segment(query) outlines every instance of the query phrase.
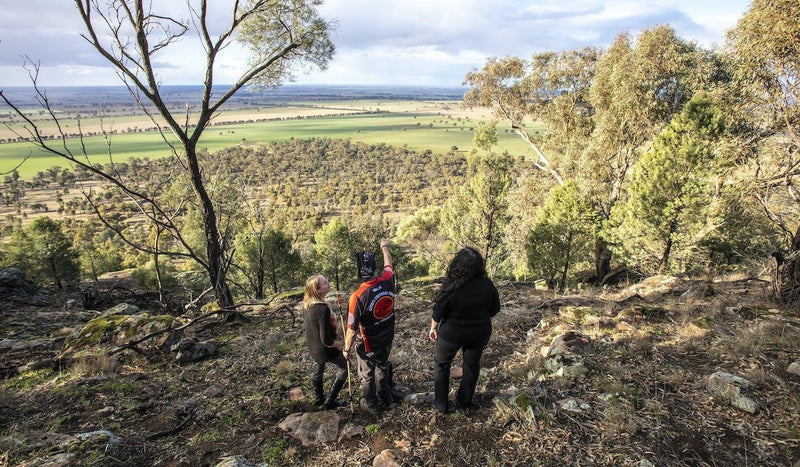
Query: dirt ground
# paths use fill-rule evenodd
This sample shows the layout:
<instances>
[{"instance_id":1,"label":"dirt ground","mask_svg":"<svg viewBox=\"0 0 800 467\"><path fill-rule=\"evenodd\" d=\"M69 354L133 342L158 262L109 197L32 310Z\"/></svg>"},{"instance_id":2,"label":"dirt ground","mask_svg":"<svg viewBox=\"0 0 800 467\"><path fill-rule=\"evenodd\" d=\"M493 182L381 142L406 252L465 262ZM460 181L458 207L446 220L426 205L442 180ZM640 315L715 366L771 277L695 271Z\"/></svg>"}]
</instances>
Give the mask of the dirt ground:
<instances>
[{"instance_id":1,"label":"dirt ground","mask_svg":"<svg viewBox=\"0 0 800 467\"><path fill-rule=\"evenodd\" d=\"M503 308L495 319L493 336L482 360L476 410L441 416L428 405L405 403L377 418L357 408L358 388L354 383L351 406L336 409L343 420L341 428L356 427L356 436L323 446L306 447L276 426L291 413L315 410L310 404L310 358L305 348L301 312L295 301L248 308L245 321L226 323L203 321L189 333L223 345L217 355L196 363L177 364L174 354L150 351L146 345L108 357L109 347L98 346L54 365L66 337L100 312L82 309L78 293L49 293L31 298L5 297L0 320L0 465L215 465L227 456L239 456L254 465L369 465L384 449L397 449L401 465L631 465L797 465L800 460L800 377L785 370L800 358L800 322L797 311L783 308L770 301L768 283L755 279L712 282L701 297L681 296L696 282L675 280L665 286L585 291L581 294L557 296L524 283L498 283ZM416 393L432 392L432 344L428 339L431 284L402 284L396 303L397 327L392 356L397 381ZM559 377L546 371L541 351L555 335L572 330L592 339L584 360L589 372L582 377ZM749 393L761 406L755 414L745 413L712 396L706 387L709 375L722 370L753 382ZM100 430L110 433L100 442L59 441ZM304 400L290 401L289 392L299 387L307 395ZM64 308L68 298L78 299L76 309Z\"/></svg>"}]
</instances>

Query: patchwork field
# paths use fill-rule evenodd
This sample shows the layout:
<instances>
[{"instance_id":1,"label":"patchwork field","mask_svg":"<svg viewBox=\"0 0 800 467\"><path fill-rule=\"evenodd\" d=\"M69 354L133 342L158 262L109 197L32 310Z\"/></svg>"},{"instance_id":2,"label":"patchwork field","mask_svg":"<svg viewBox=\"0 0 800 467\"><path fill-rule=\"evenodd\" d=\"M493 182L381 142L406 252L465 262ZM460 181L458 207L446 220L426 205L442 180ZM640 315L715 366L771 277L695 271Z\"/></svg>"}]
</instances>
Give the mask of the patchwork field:
<instances>
[{"instance_id":1,"label":"patchwork field","mask_svg":"<svg viewBox=\"0 0 800 467\"><path fill-rule=\"evenodd\" d=\"M467 151L472 145L473 131L481 121L488 121L491 117L487 111L462 109L459 102L441 101L389 101L351 100L308 104L296 103L252 109L236 109L220 113L205 132L199 146L212 152L238 144L254 145L297 138L326 137L347 139L368 143L385 143L421 151L447 152L454 146L461 151ZM84 134L112 132L108 144L104 136L90 136L83 139L87 154L93 162L108 163L109 142L114 161L123 161L133 157L159 158L169 155L169 151L158 131L141 131L155 126L145 116L129 115L117 115L103 118L81 119L80 127ZM30 157L18 170L22 178L28 178L52 166L66 167L67 163L60 157L43 151L27 143L0 143L0 173L11 171L25 156ZM525 143L507 129L500 128L499 150L525 156L530 151ZM23 134L20 122L8 122L7 127L0 131L0 139L14 138L14 131ZM47 135L56 135L56 129L52 122L41 120L41 133ZM65 141L71 151L81 155L81 141L77 138L70 138ZM65 133L78 132L75 119L67 118L63 122ZM61 141L52 141L57 148Z\"/></svg>"}]
</instances>

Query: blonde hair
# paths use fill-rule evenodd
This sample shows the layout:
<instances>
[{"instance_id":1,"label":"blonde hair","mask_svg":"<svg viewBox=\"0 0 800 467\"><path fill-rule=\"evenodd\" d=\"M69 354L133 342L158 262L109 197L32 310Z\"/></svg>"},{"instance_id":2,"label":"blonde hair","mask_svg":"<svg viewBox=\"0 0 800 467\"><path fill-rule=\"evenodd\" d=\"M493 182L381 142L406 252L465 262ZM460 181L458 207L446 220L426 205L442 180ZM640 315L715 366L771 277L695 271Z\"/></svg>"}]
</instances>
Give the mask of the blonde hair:
<instances>
[{"instance_id":1,"label":"blonde hair","mask_svg":"<svg viewBox=\"0 0 800 467\"><path fill-rule=\"evenodd\" d=\"M304 292L303 303L303 308L307 310L311 305L318 303L325 303L323 298L320 295L318 291L320 282L321 275L314 275L309 277L306 283Z\"/></svg>"}]
</instances>

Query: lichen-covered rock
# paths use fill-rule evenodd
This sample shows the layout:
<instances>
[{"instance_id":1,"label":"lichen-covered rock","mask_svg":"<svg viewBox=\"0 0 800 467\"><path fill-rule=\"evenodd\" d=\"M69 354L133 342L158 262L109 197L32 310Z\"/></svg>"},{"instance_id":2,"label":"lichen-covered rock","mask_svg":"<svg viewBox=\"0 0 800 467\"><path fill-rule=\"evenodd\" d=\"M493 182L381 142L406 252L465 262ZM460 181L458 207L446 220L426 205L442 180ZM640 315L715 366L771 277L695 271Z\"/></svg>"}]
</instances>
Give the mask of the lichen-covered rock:
<instances>
[{"instance_id":1,"label":"lichen-covered rock","mask_svg":"<svg viewBox=\"0 0 800 467\"><path fill-rule=\"evenodd\" d=\"M126 303L121 303L108 309L101 314L104 315L134 315L140 313L140 309L134 305Z\"/></svg>"},{"instance_id":2,"label":"lichen-covered rock","mask_svg":"<svg viewBox=\"0 0 800 467\"><path fill-rule=\"evenodd\" d=\"M715 396L721 400L728 402L731 406L752 414L757 412L759 408L759 404L753 399L743 392L751 387L751 382L741 377L720 371L712 374L709 378L707 386L708 390Z\"/></svg>"},{"instance_id":3,"label":"lichen-covered rock","mask_svg":"<svg viewBox=\"0 0 800 467\"><path fill-rule=\"evenodd\" d=\"M68 336L65 342L63 354L70 353L82 348L99 344L109 344L119 346L140 338L154 332L169 329L181 324L180 320L174 317L166 315L151 316L145 313L132 315L111 313L106 312L88 322L79 330Z\"/></svg>"}]
</instances>

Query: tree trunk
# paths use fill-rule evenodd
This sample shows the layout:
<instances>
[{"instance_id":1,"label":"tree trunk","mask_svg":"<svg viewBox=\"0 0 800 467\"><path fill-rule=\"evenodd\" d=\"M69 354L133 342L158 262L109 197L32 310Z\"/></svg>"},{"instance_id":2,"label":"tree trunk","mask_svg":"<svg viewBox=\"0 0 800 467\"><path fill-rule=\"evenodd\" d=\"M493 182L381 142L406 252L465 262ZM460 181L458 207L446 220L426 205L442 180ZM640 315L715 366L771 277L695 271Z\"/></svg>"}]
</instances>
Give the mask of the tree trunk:
<instances>
[{"instance_id":1,"label":"tree trunk","mask_svg":"<svg viewBox=\"0 0 800 467\"><path fill-rule=\"evenodd\" d=\"M258 262L256 274L256 284L255 299L263 299L265 295L264 294L265 270L265 266L263 246L263 234L260 234L258 240L259 243L258 248Z\"/></svg>"},{"instance_id":2,"label":"tree trunk","mask_svg":"<svg viewBox=\"0 0 800 467\"><path fill-rule=\"evenodd\" d=\"M671 236L667 241L659 263L659 267L658 272L661 276L665 273L667 268L669 257L673 243Z\"/></svg>"},{"instance_id":3,"label":"tree trunk","mask_svg":"<svg viewBox=\"0 0 800 467\"><path fill-rule=\"evenodd\" d=\"M49 261L53 275L53 277L56 283L58 289L60 290L63 288L62 285L61 281L58 274L55 262L53 258L50 258Z\"/></svg>"},{"instance_id":4,"label":"tree trunk","mask_svg":"<svg viewBox=\"0 0 800 467\"><path fill-rule=\"evenodd\" d=\"M218 229L216 215L213 204L205 188L197 158L196 148L192 140L184 143L187 161L189 165L191 183L200 203L202 215L206 244L210 285L214 288L219 306L223 308L233 308L234 302L227 284L227 273L228 267L225 248Z\"/></svg>"},{"instance_id":5,"label":"tree trunk","mask_svg":"<svg viewBox=\"0 0 800 467\"><path fill-rule=\"evenodd\" d=\"M598 237L595 242L594 256L595 270L595 274L598 282L602 280L611 270L610 266L612 257L612 253L607 244L604 240Z\"/></svg>"}]
</instances>

